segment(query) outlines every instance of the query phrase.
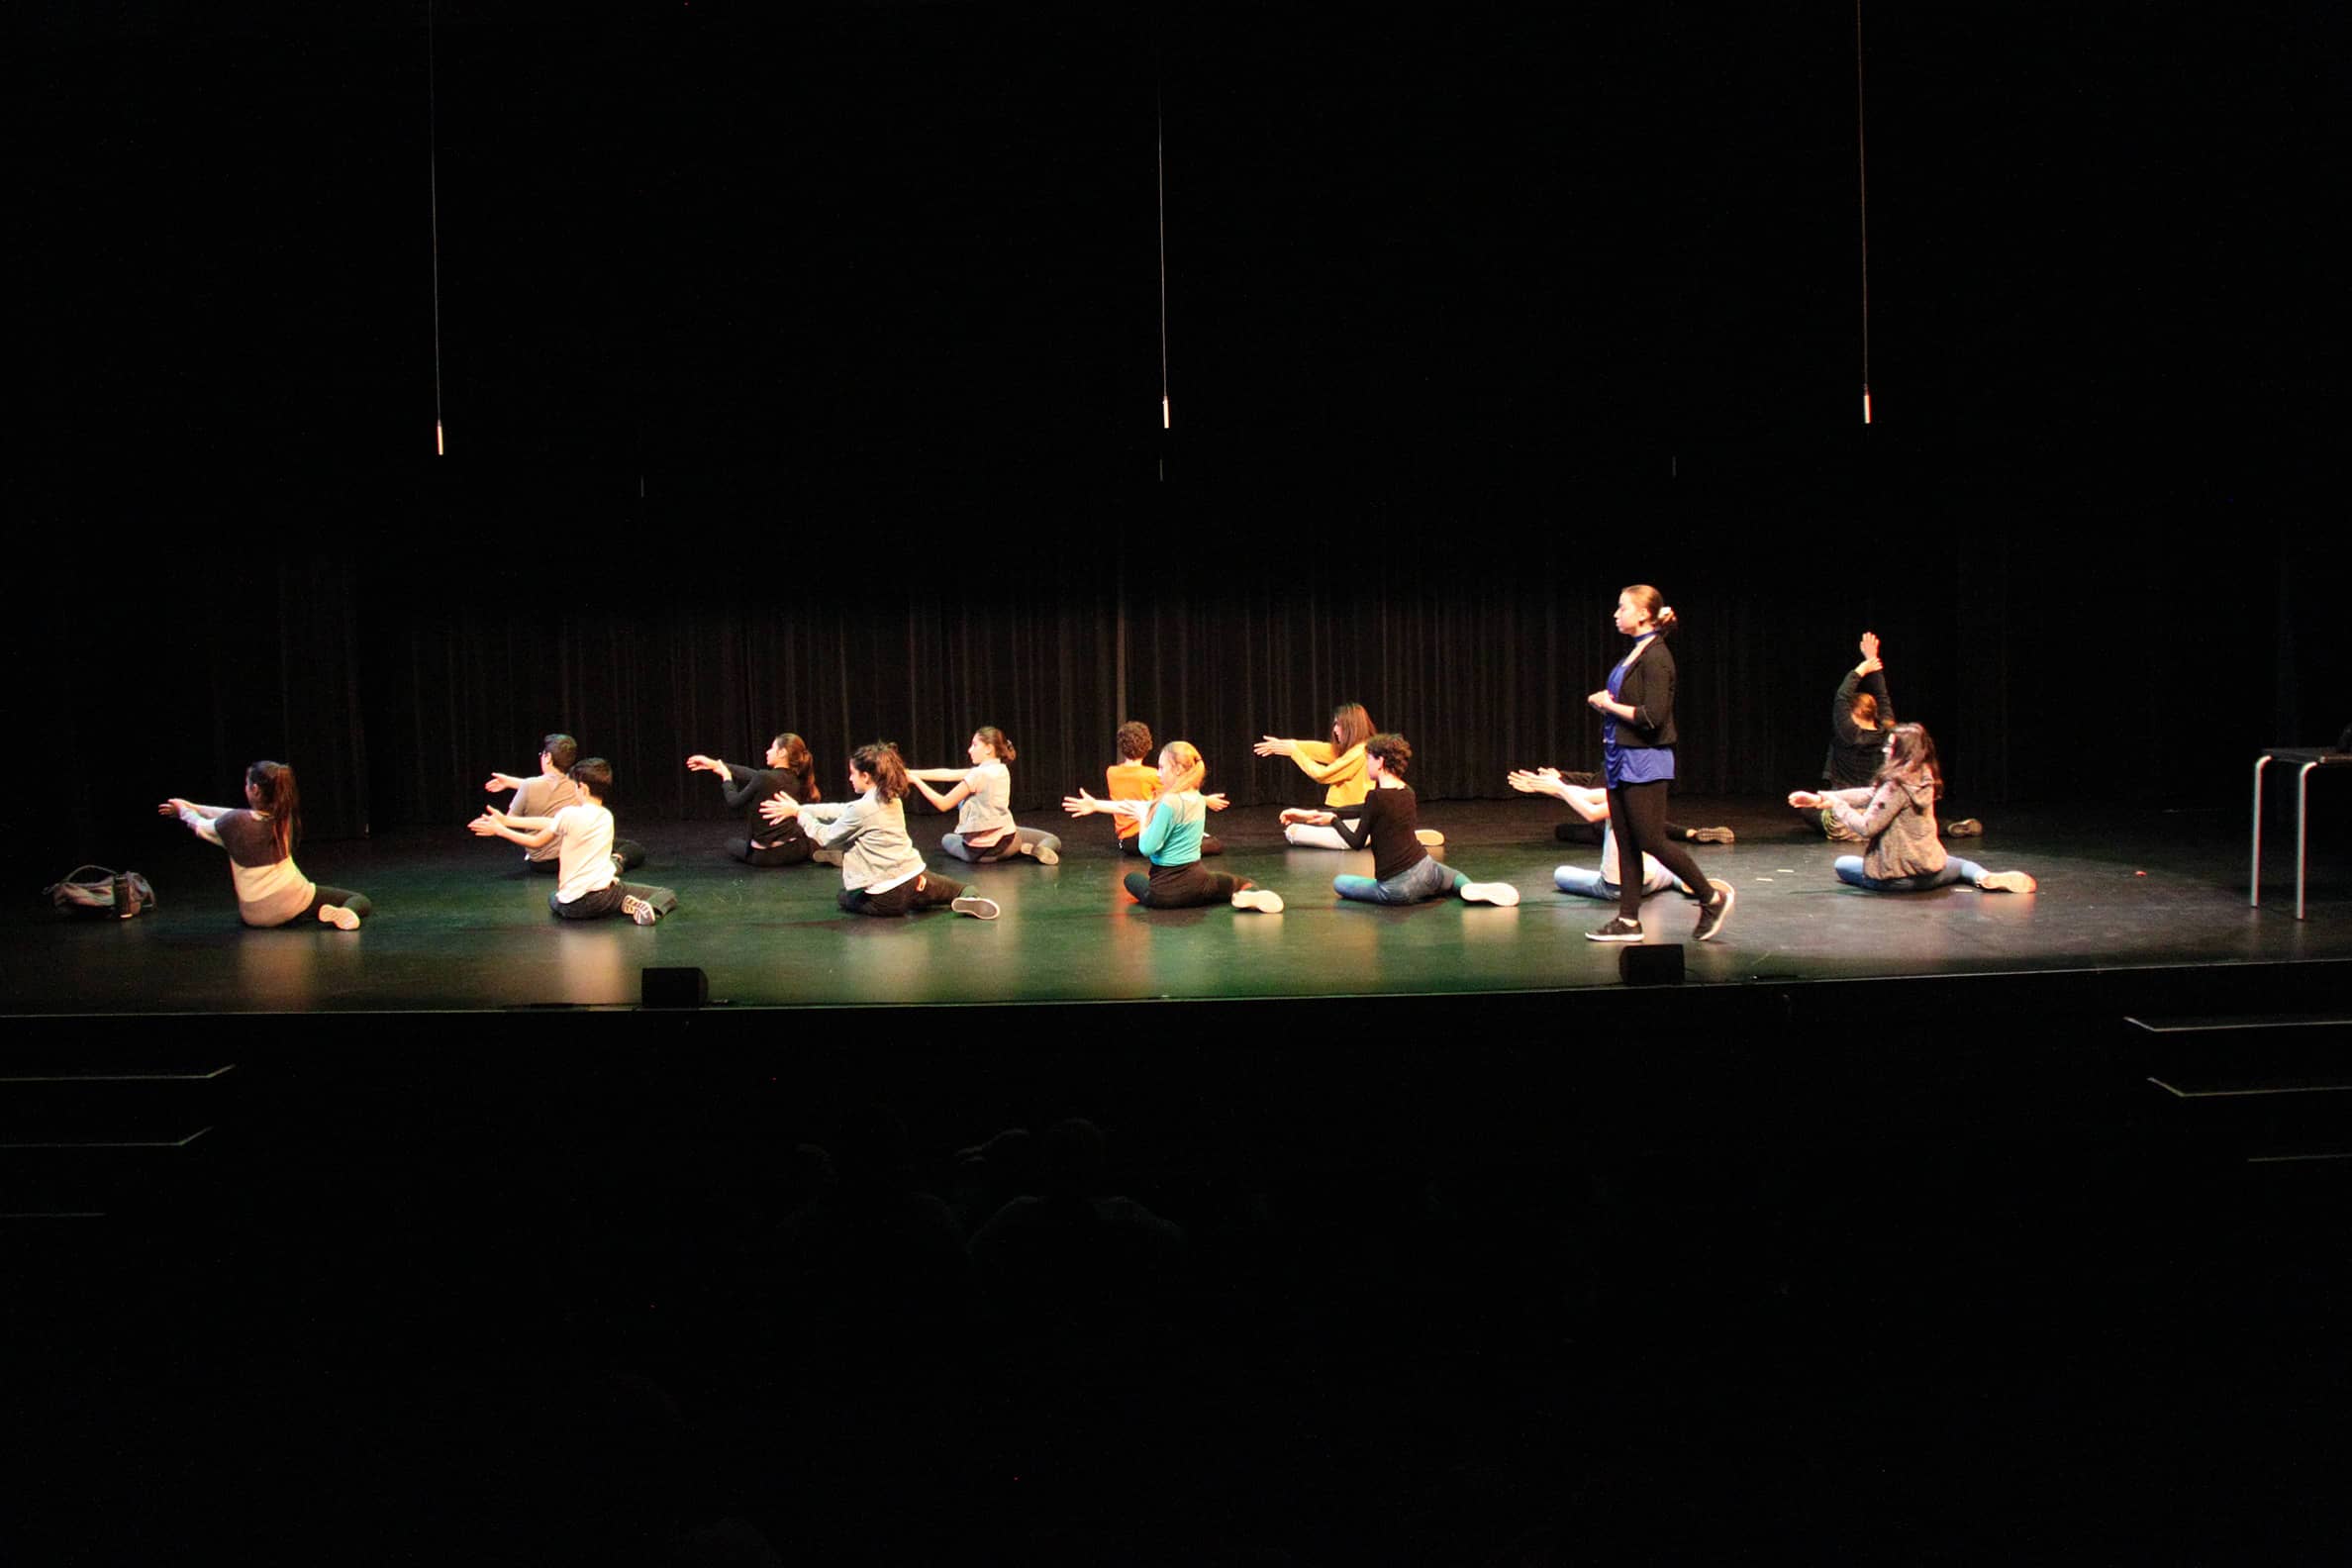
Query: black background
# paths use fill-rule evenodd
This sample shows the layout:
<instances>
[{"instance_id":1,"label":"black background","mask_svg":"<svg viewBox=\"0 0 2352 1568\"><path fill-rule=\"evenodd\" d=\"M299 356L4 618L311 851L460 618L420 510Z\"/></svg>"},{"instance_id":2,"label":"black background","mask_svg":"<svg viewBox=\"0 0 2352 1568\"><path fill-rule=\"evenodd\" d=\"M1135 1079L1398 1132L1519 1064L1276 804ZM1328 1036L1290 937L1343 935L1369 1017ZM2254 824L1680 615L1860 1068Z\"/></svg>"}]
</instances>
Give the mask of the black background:
<instances>
[{"instance_id":1,"label":"black background","mask_svg":"<svg viewBox=\"0 0 2352 1568\"><path fill-rule=\"evenodd\" d=\"M1003 724L1026 748L1016 791L1036 802L1093 773L1121 716L1197 738L1237 800L1287 799L1296 780L1240 750L1257 733L1314 734L1344 697L1415 737L1432 795L1495 794L1508 765L1584 759L1598 744L1580 705L1613 648L1595 630L1622 582L1655 580L1684 613L1686 785L1770 794L1810 778L1827 695L1865 624L1883 633L1900 708L1930 723L1972 801L2063 796L2079 775L2052 760L2091 739L2131 752L2125 798L2216 804L2255 744L2331 739L2349 716L2327 474L2341 438L2326 70L2337 41L2316 7L1880 8L1867 16L1871 379L1878 422L1865 430L1853 12L1816 8L1342 8L504 3L402 8L50 6L26 16L21 483L40 618L41 743L86 757L144 732L181 794L218 795L255 753L299 762L315 833L454 820L485 767L520 767L553 725L614 756L637 811L702 812L675 759L798 728L827 754L878 734L950 761L973 724ZM81 841L160 782L113 773L69 791ZM1166 371L1175 428L1162 431L1158 147L1165 146Z\"/></svg>"}]
</instances>

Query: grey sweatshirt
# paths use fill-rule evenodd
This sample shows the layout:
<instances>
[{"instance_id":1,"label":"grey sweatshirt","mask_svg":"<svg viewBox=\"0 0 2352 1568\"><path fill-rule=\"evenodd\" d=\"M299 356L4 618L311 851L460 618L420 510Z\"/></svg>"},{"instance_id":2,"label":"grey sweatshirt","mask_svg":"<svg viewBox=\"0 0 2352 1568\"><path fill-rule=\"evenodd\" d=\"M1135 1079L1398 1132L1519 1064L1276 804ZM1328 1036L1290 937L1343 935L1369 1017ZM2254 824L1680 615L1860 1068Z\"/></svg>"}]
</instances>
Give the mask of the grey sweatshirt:
<instances>
[{"instance_id":1,"label":"grey sweatshirt","mask_svg":"<svg viewBox=\"0 0 2352 1568\"><path fill-rule=\"evenodd\" d=\"M1934 873L1944 867L1946 856L1940 841L1934 810L1935 787L1923 778L1909 781L1891 778L1872 786L1828 792L1823 796L1831 813L1843 827L1869 840L1864 854L1864 874L1877 880Z\"/></svg>"},{"instance_id":2,"label":"grey sweatshirt","mask_svg":"<svg viewBox=\"0 0 2352 1568\"><path fill-rule=\"evenodd\" d=\"M907 834L903 801L881 802L870 789L850 803L804 804L798 813L805 830L820 847L843 849L842 879L846 888L881 892L923 872L927 867Z\"/></svg>"}]
</instances>

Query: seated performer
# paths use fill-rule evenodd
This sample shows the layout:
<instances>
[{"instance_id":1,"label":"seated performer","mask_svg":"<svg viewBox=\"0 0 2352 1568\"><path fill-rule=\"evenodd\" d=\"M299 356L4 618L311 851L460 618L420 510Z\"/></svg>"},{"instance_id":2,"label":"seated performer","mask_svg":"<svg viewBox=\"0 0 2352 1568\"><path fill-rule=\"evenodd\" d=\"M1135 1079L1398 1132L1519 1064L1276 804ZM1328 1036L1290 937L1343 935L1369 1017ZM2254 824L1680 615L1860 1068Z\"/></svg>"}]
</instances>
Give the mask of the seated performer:
<instances>
[{"instance_id":1,"label":"seated performer","mask_svg":"<svg viewBox=\"0 0 2352 1568\"><path fill-rule=\"evenodd\" d=\"M973 734L966 750L971 762L969 769L908 769L907 778L937 811L959 810L957 830L942 836L941 845L952 856L975 864L1020 856L1033 857L1041 866L1058 864L1060 841L1056 834L1016 827L1010 808L1010 764L1016 757L1015 748L1003 732L994 726L983 726ZM931 787L932 780L954 784L944 796Z\"/></svg>"},{"instance_id":2,"label":"seated performer","mask_svg":"<svg viewBox=\"0 0 2352 1568\"><path fill-rule=\"evenodd\" d=\"M1395 905L1408 904L1458 894L1465 900L1508 907L1519 903L1519 889L1509 882L1480 883L1430 857L1418 835L1418 800L1404 778L1413 751L1401 735L1373 735L1365 743L1367 771L1372 784L1351 822L1342 823L1334 812L1294 809L1281 813L1283 822L1334 827L1348 848L1373 847L1376 874L1371 878L1343 874L1333 879L1334 891L1344 899Z\"/></svg>"},{"instance_id":3,"label":"seated performer","mask_svg":"<svg viewBox=\"0 0 2352 1568\"><path fill-rule=\"evenodd\" d=\"M1147 760L1153 753L1152 734L1146 725L1132 720L1121 724L1114 737L1120 760L1106 768L1109 800L1149 802L1156 797L1161 779L1156 764ZM1140 854L1139 839L1144 822L1139 814L1112 812L1118 846L1122 853ZM1203 833L1200 854L1205 857L1223 854L1224 846L1213 834ZM1210 811L1224 811L1228 804L1224 795L1209 792L1202 798Z\"/></svg>"},{"instance_id":4,"label":"seated performer","mask_svg":"<svg viewBox=\"0 0 2352 1568\"><path fill-rule=\"evenodd\" d=\"M1197 907L1225 901L1233 907L1271 914L1281 913L1285 905L1277 893L1255 888L1253 882L1201 868L1200 847L1208 805L1198 789L1207 769L1197 749L1190 742L1176 740L1163 747L1159 756L1159 789L1153 801L1102 801L1084 792L1064 799L1064 808L1073 816L1107 813L1134 814L1143 821L1138 846L1150 863L1149 873L1127 873L1123 884L1135 902L1152 909Z\"/></svg>"},{"instance_id":5,"label":"seated performer","mask_svg":"<svg viewBox=\"0 0 2352 1568\"><path fill-rule=\"evenodd\" d=\"M1562 864L1553 871L1555 886L1562 892L1617 903L1622 891L1621 853L1609 824L1607 793L1599 784L1578 782L1598 775L1570 775L1551 768L1513 771L1507 778L1512 787L1522 792L1547 794L1564 801L1577 816L1579 825L1592 825L1598 833L1602 854L1598 870ZM1645 895L1677 888L1689 895L1693 890L1675 879L1653 855L1642 855L1642 890Z\"/></svg>"},{"instance_id":6,"label":"seated performer","mask_svg":"<svg viewBox=\"0 0 2352 1568\"><path fill-rule=\"evenodd\" d=\"M996 920L1002 912L994 900L966 893L963 885L929 871L906 833L903 798L911 786L897 746L887 740L864 744L847 760L848 781L855 798L845 803L801 805L784 796L761 803L760 815L773 825L799 817L819 849L840 851L844 887L837 900L843 912L880 918L910 915L941 907L981 920Z\"/></svg>"},{"instance_id":7,"label":"seated performer","mask_svg":"<svg viewBox=\"0 0 2352 1568\"><path fill-rule=\"evenodd\" d=\"M1545 768L1529 772L1523 769L1511 775L1515 787L1533 793L1558 794L1553 790L1517 784L1519 778L1552 777L1576 788L1588 788L1599 794L1605 804L1600 819L1575 818L1554 826L1553 834L1560 841L1600 845L1607 832L1606 795L1599 772L1576 770L1565 771ZM1668 821L1662 825L1667 838L1694 842L1729 844L1736 842L1735 831L1726 826L1693 828Z\"/></svg>"},{"instance_id":8,"label":"seated performer","mask_svg":"<svg viewBox=\"0 0 2352 1568\"><path fill-rule=\"evenodd\" d=\"M562 808L549 817L521 817L489 806L469 827L478 837L500 836L529 848L557 847L559 885L548 901L551 913L565 920L589 920L625 914L639 926L648 926L677 907L677 896L669 889L620 881L620 857L614 853L614 816L604 802L614 786L611 765L602 757L578 761L568 775L578 791L579 803Z\"/></svg>"},{"instance_id":9,"label":"seated performer","mask_svg":"<svg viewBox=\"0 0 2352 1568\"><path fill-rule=\"evenodd\" d=\"M1371 787L1363 746L1376 730L1363 704L1345 701L1334 708L1328 741L1264 735L1252 748L1257 756L1287 755L1311 779L1325 786L1324 805L1334 813L1333 825L1286 821L1285 839L1296 847L1346 848L1335 823L1353 819L1352 808L1363 800ZM1442 833L1422 830L1418 836L1423 845L1433 847L1443 844Z\"/></svg>"},{"instance_id":10,"label":"seated performer","mask_svg":"<svg viewBox=\"0 0 2352 1568\"><path fill-rule=\"evenodd\" d=\"M293 769L281 763L264 760L252 763L245 774L244 809L199 806L175 797L160 804L159 815L176 816L199 836L229 852L241 922L249 927L272 929L312 918L343 931L355 931L373 908L364 894L314 884L304 877L291 856L299 834L299 795Z\"/></svg>"},{"instance_id":11,"label":"seated performer","mask_svg":"<svg viewBox=\"0 0 2352 1568\"><path fill-rule=\"evenodd\" d=\"M2023 871L1990 872L1976 862L1947 854L1938 836L1934 805L1943 785L1932 739L1921 725L1905 722L1892 727L1883 744L1882 759L1871 785L1829 793L1798 791L1788 796L1792 808L1827 813L1851 837L1868 843L1863 856L1839 856L1833 869L1842 881L1875 892L1916 891L1962 882L1983 890L2034 893L2037 880Z\"/></svg>"},{"instance_id":12,"label":"seated performer","mask_svg":"<svg viewBox=\"0 0 2352 1568\"><path fill-rule=\"evenodd\" d=\"M494 794L510 790L517 792L507 815L548 819L565 808L579 803L580 795L569 773L578 759L578 744L571 735L555 732L543 737L539 758L539 773L527 777L494 772L484 786L486 792ZM535 872L555 873L558 868L558 850L552 842L527 854L526 865ZM642 863L646 854L641 846L630 840L615 840L613 851L620 870L628 870Z\"/></svg>"},{"instance_id":13,"label":"seated performer","mask_svg":"<svg viewBox=\"0 0 2352 1568\"><path fill-rule=\"evenodd\" d=\"M771 826L758 816L757 804L781 794L805 805L821 799L812 756L802 736L786 731L774 736L766 748L763 767L753 768L698 753L686 759L688 770L714 772L720 779L728 808L740 811L746 821L746 836L728 841L730 856L753 866L780 866L808 862L815 847L796 818Z\"/></svg>"}]
</instances>

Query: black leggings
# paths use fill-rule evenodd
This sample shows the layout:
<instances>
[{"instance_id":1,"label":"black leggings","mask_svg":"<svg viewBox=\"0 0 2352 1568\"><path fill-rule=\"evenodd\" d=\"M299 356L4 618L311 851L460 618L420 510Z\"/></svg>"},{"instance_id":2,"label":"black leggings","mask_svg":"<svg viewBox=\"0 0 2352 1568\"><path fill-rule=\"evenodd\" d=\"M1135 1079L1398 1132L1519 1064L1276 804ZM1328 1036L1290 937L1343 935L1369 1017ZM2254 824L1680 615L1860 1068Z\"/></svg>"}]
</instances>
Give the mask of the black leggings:
<instances>
[{"instance_id":1,"label":"black leggings","mask_svg":"<svg viewBox=\"0 0 2352 1568\"><path fill-rule=\"evenodd\" d=\"M844 888L837 901L843 912L878 917L896 917L947 906L964 892L962 884L928 871L877 894L862 889Z\"/></svg>"},{"instance_id":2,"label":"black leggings","mask_svg":"<svg viewBox=\"0 0 2352 1568\"><path fill-rule=\"evenodd\" d=\"M1146 908L1163 909L1194 907L1229 901L1240 886L1240 880L1226 874L1208 871L1195 861L1173 866L1152 865L1149 874L1127 873L1123 882L1131 897Z\"/></svg>"},{"instance_id":3,"label":"black leggings","mask_svg":"<svg viewBox=\"0 0 2352 1568\"><path fill-rule=\"evenodd\" d=\"M1715 892L1681 841L1667 835L1665 822L1668 781L1620 784L1608 790L1611 819L1623 866L1639 868L1642 853L1651 854L1670 873L1685 883L1701 899L1712 903ZM1619 895L1620 917L1638 921L1643 894L1643 877L1636 871L1625 876Z\"/></svg>"},{"instance_id":4,"label":"black leggings","mask_svg":"<svg viewBox=\"0 0 2352 1568\"><path fill-rule=\"evenodd\" d=\"M585 920L607 918L622 912L624 899L634 897L652 905L658 913L665 915L673 912L679 905L675 892L665 888L632 884L615 880L604 888L592 891L567 904L550 895L548 903L553 914L566 920Z\"/></svg>"},{"instance_id":5,"label":"black leggings","mask_svg":"<svg viewBox=\"0 0 2352 1568\"><path fill-rule=\"evenodd\" d=\"M1216 836L1204 833L1199 852L1204 857L1222 855L1225 848ZM1140 856L1142 852L1139 847L1139 834L1119 838L1118 847L1123 854Z\"/></svg>"},{"instance_id":6,"label":"black leggings","mask_svg":"<svg viewBox=\"0 0 2352 1568\"><path fill-rule=\"evenodd\" d=\"M771 845L759 845L747 839L735 839L729 842L728 851L734 859L754 866L763 867L793 865L807 862L814 853L815 845L804 833Z\"/></svg>"}]
</instances>

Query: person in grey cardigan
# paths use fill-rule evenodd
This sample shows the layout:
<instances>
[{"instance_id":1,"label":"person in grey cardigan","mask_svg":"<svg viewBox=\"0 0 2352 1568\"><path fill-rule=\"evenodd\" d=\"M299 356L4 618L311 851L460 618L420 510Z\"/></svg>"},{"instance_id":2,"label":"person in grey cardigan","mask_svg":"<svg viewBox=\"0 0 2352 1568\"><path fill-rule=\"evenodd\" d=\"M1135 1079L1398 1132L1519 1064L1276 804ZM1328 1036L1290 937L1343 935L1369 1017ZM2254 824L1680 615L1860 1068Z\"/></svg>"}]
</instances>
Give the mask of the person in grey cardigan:
<instances>
[{"instance_id":1,"label":"person in grey cardigan","mask_svg":"<svg viewBox=\"0 0 2352 1568\"><path fill-rule=\"evenodd\" d=\"M773 826L797 818L818 848L840 850L844 886L837 902L846 913L882 917L901 916L942 907L982 920L996 920L1001 910L994 900L967 894L961 884L929 871L906 832L903 799L911 787L901 754L892 742L876 741L859 748L848 760L848 782L856 797L848 802L801 805L785 794L760 803L758 814Z\"/></svg>"},{"instance_id":2,"label":"person in grey cardigan","mask_svg":"<svg viewBox=\"0 0 2352 1568\"><path fill-rule=\"evenodd\" d=\"M2031 875L2019 871L1992 872L1973 861L1947 853L1938 834L1934 806L1943 786L1933 740L1920 724L1895 724L1887 734L1882 761L1871 785L1825 792L1796 791L1789 796L1790 806L1803 811L1819 811L1854 837L1867 841L1864 854L1839 856L1833 869L1848 884L1875 892L1918 891L1963 882L1982 890L2031 893L2038 885Z\"/></svg>"}]
</instances>

